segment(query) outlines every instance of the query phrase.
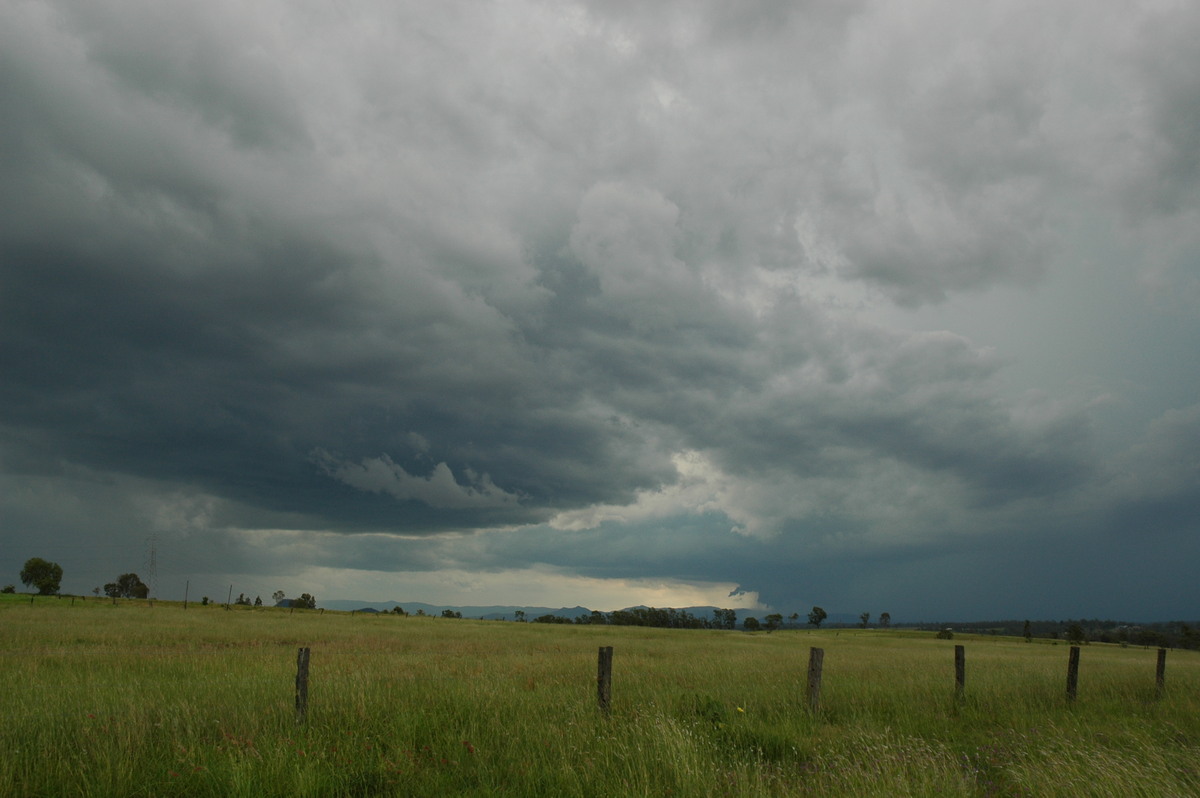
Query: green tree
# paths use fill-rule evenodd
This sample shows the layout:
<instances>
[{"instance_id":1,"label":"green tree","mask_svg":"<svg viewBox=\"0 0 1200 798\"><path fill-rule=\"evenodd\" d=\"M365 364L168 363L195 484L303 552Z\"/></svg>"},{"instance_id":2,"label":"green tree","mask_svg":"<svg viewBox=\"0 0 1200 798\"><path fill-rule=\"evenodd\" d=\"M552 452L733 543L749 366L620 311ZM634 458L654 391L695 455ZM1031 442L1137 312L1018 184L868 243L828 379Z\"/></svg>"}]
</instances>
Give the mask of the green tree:
<instances>
[{"instance_id":1,"label":"green tree","mask_svg":"<svg viewBox=\"0 0 1200 798\"><path fill-rule=\"evenodd\" d=\"M748 617L743 620L743 628L747 631L758 631L761 627L761 625L757 618L753 617Z\"/></svg>"},{"instance_id":2,"label":"green tree","mask_svg":"<svg viewBox=\"0 0 1200 798\"><path fill-rule=\"evenodd\" d=\"M884 612L879 615L878 621L878 625L882 628L890 628L891 617L889 612Z\"/></svg>"},{"instance_id":3,"label":"green tree","mask_svg":"<svg viewBox=\"0 0 1200 798\"><path fill-rule=\"evenodd\" d=\"M302 593L300 597L292 601L292 606L305 609L316 609L316 598L307 593Z\"/></svg>"},{"instance_id":4,"label":"green tree","mask_svg":"<svg viewBox=\"0 0 1200 798\"><path fill-rule=\"evenodd\" d=\"M766 616L764 620L767 631L771 632L781 627L782 626L783 618L782 614L774 613Z\"/></svg>"},{"instance_id":5,"label":"green tree","mask_svg":"<svg viewBox=\"0 0 1200 798\"><path fill-rule=\"evenodd\" d=\"M859 628L867 629L870 619L870 612L863 612L859 617Z\"/></svg>"},{"instance_id":6,"label":"green tree","mask_svg":"<svg viewBox=\"0 0 1200 798\"><path fill-rule=\"evenodd\" d=\"M713 624L715 628L731 630L736 628L737 620L735 609L715 609L713 612Z\"/></svg>"},{"instance_id":7,"label":"green tree","mask_svg":"<svg viewBox=\"0 0 1200 798\"><path fill-rule=\"evenodd\" d=\"M451 609L444 609L442 613L442 617L447 618L462 618L461 612L458 612Z\"/></svg>"},{"instance_id":8,"label":"green tree","mask_svg":"<svg viewBox=\"0 0 1200 798\"><path fill-rule=\"evenodd\" d=\"M1078 622L1071 622L1068 627L1066 635L1069 642L1077 644L1084 642L1086 637L1082 625Z\"/></svg>"},{"instance_id":9,"label":"green tree","mask_svg":"<svg viewBox=\"0 0 1200 798\"><path fill-rule=\"evenodd\" d=\"M281 590L277 590L272 594L272 598L277 604L286 598L285 592Z\"/></svg>"},{"instance_id":10,"label":"green tree","mask_svg":"<svg viewBox=\"0 0 1200 798\"><path fill-rule=\"evenodd\" d=\"M818 629L828 616L827 612L822 608L818 606L814 606L808 615L808 623Z\"/></svg>"},{"instance_id":11,"label":"green tree","mask_svg":"<svg viewBox=\"0 0 1200 798\"><path fill-rule=\"evenodd\" d=\"M144 599L148 597L149 589L140 579L136 573L121 574L114 583L107 583L104 587L105 595L116 598L133 598Z\"/></svg>"},{"instance_id":12,"label":"green tree","mask_svg":"<svg viewBox=\"0 0 1200 798\"><path fill-rule=\"evenodd\" d=\"M1030 620L1026 619L1024 622L1023 631L1023 635L1027 643L1032 641L1032 629Z\"/></svg>"},{"instance_id":13,"label":"green tree","mask_svg":"<svg viewBox=\"0 0 1200 798\"><path fill-rule=\"evenodd\" d=\"M515 621L520 622L526 622L526 614L524 610L516 610L514 613L514 617Z\"/></svg>"},{"instance_id":14,"label":"green tree","mask_svg":"<svg viewBox=\"0 0 1200 798\"><path fill-rule=\"evenodd\" d=\"M20 579L26 586L35 588L40 595L52 595L58 593L63 575L63 569L56 563L36 557L27 560L20 574Z\"/></svg>"}]
</instances>

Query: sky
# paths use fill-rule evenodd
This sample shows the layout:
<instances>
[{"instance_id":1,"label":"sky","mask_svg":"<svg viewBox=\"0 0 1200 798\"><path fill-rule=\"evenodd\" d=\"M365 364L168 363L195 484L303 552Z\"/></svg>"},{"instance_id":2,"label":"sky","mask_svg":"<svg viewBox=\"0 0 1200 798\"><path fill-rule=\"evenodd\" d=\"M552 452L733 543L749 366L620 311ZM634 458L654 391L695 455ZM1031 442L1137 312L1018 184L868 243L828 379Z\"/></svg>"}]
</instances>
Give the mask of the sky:
<instances>
[{"instance_id":1,"label":"sky","mask_svg":"<svg viewBox=\"0 0 1200 798\"><path fill-rule=\"evenodd\" d=\"M85 593L133 570L162 598L269 594L460 605L717 606L772 612L890 613L894 620L1091 617L1152 620L1200 618L1200 47L1200 5L1189 2L678 2L265 0L167 4L145 0L0 2L0 583L14 582L30 556L62 564L64 592Z\"/></svg>"}]
</instances>

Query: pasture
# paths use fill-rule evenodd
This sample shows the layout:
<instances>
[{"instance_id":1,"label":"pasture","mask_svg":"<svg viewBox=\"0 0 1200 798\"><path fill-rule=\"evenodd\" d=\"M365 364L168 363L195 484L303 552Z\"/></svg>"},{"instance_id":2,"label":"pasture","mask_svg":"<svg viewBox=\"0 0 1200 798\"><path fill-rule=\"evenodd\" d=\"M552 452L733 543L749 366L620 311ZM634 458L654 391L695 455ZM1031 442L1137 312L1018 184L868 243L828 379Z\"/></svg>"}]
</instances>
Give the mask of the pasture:
<instances>
[{"instance_id":1,"label":"pasture","mask_svg":"<svg viewBox=\"0 0 1200 798\"><path fill-rule=\"evenodd\" d=\"M1064 697L1068 646L990 636L937 640L929 633L842 630L763 633L530 624L218 606L54 598L0 596L0 796L849 796L1200 796L1200 654L1181 650L1168 653L1165 693L1156 695L1154 649L1084 646L1076 702ZM312 648L308 714L299 724L294 705L296 654L300 645ZM597 649L614 646L611 713L604 715L596 706ZM805 676L810 645L825 649L820 711L806 707ZM961 701L954 694L954 644L966 646L966 690Z\"/></svg>"}]
</instances>

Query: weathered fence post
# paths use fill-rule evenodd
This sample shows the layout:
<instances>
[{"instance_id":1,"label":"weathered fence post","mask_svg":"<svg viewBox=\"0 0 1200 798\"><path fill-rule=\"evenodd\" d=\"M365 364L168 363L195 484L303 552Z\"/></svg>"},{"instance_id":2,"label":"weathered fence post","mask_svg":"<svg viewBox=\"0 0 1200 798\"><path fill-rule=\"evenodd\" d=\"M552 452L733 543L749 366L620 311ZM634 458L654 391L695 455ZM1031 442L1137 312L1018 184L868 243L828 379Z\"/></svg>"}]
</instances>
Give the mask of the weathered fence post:
<instances>
[{"instance_id":1,"label":"weathered fence post","mask_svg":"<svg viewBox=\"0 0 1200 798\"><path fill-rule=\"evenodd\" d=\"M297 670L295 686L295 700L297 723L302 723L306 720L308 697L308 683L310 651L309 647L302 647L298 649L297 662Z\"/></svg>"},{"instance_id":2,"label":"weathered fence post","mask_svg":"<svg viewBox=\"0 0 1200 798\"><path fill-rule=\"evenodd\" d=\"M815 713L819 710L824 651L820 648L810 647L810 656L807 674L807 696L810 709Z\"/></svg>"},{"instance_id":3,"label":"weathered fence post","mask_svg":"<svg viewBox=\"0 0 1200 798\"><path fill-rule=\"evenodd\" d=\"M613 650L612 646L601 646L598 653L597 689L598 707L606 714L610 713L611 693L612 667Z\"/></svg>"},{"instance_id":4,"label":"weathered fence post","mask_svg":"<svg viewBox=\"0 0 1200 798\"><path fill-rule=\"evenodd\" d=\"M1156 696L1161 698L1165 690L1165 671L1167 650L1164 648L1159 648L1157 654L1156 677Z\"/></svg>"},{"instance_id":5,"label":"weathered fence post","mask_svg":"<svg viewBox=\"0 0 1200 798\"><path fill-rule=\"evenodd\" d=\"M957 700L963 700L965 693L965 645L955 645L955 695Z\"/></svg>"},{"instance_id":6,"label":"weathered fence post","mask_svg":"<svg viewBox=\"0 0 1200 798\"><path fill-rule=\"evenodd\" d=\"M1074 701L1077 695L1078 675L1080 648L1078 646L1070 646L1067 680L1067 700Z\"/></svg>"}]
</instances>

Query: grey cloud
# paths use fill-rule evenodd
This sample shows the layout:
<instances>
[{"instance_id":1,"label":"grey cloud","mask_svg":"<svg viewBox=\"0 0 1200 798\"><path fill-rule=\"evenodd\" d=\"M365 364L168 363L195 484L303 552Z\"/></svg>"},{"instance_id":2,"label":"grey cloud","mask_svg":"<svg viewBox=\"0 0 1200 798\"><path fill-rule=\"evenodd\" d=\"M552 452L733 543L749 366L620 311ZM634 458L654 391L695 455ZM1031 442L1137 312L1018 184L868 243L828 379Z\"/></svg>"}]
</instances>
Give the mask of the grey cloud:
<instances>
[{"instance_id":1,"label":"grey cloud","mask_svg":"<svg viewBox=\"0 0 1200 798\"><path fill-rule=\"evenodd\" d=\"M1079 254L1079 238L1123 218L1128 250L1159 264L1164 286L1184 285L1192 249L1189 116L1194 83L1167 53L1181 56L1196 15L1147 12L1131 36L1130 58L1103 63L1102 76L1146 99L1132 109L1101 93L1089 65L1117 49L1125 33L1072 4L1031 17L1029 7L728 4L564 4L483 9L470 6L199 6L168 15L137 4L28 3L0 10L0 369L0 452L8 477L52 485L66 467L117 480L140 496L200 496L215 509L202 524L176 523L196 540L211 534L248 566L263 551L238 537L287 529L304 540L293 555L361 566L361 544L392 566L501 568L536 561L580 572L726 580L785 596L781 560L849 562L890 553L915 563L939 542L968 560L1050 507L1101 513L1088 497L1114 484L1087 397L1043 401L1005 385L1011 363L1043 352L987 350L965 329L920 331L902 314L1015 285L1034 292ZM1177 461L1159 427L1153 427L1138 457L1146 474ZM1081 297L1041 328L1074 330L1073 312L1102 325ZM141 510L114 502L113 515L149 524ZM1193 335L1194 314L1184 307L1171 329ZM418 537L489 529L504 533L414 541ZM1037 343L1047 351L1083 340L1066 334ZM1125 484L1131 509L1151 497ZM1104 260L1100 268L1131 273L1138 267ZM1191 506L1172 504L1186 528Z\"/></svg>"}]
</instances>

